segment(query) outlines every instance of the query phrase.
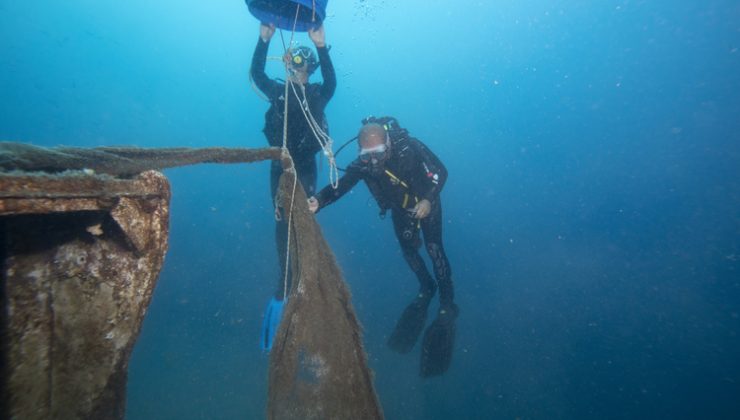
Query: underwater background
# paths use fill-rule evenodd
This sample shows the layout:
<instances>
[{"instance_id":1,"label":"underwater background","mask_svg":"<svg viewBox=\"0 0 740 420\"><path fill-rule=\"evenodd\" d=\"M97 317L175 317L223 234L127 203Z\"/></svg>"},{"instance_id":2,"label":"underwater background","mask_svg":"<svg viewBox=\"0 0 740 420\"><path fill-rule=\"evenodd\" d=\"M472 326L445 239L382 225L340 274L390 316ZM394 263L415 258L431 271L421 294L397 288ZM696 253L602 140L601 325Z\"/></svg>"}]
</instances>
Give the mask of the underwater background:
<instances>
[{"instance_id":1,"label":"underwater background","mask_svg":"<svg viewBox=\"0 0 740 420\"><path fill-rule=\"evenodd\" d=\"M400 313L416 292L417 282L401 257L389 220L381 220L364 185L317 216L351 287L377 389L387 419L740 418L740 3L735 0L611 1L561 0L443 1L331 0L325 28L338 78L338 90L326 110L335 147L356 134L363 116L393 115L446 163L450 177L443 192L444 241L452 267L460 313L453 366L442 378L420 379L418 346L408 355L393 354L384 344ZM250 87L248 69L260 28L242 0L218 1L0 0L0 139L41 145L173 147L262 147L267 143L261 131L267 106ZM265 413L268 357L257 346L262 314L278 276L267 163L228 166L206 165L164 171L172 183L170 250L129 368L127 415L129 419L260 419ZM268 75L283 77L279 62L268 62ZM274 35L269 55L281 53L280 34ZM340 164L352 160L354 146L339 155ZM329 182L323 159L318 185ZM296 39L311 44L304 33Z\"/></svg>"}]
</instances>

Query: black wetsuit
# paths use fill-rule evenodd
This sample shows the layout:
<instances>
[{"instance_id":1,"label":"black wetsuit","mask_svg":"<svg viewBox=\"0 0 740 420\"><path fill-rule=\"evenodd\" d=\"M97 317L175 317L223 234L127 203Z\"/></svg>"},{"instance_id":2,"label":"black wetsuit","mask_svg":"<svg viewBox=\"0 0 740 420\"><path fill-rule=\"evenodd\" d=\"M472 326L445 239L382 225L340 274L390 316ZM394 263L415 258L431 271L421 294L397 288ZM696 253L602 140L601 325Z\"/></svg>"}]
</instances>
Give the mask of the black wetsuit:
<instances>
[{"instance_id":1,"label":"black wetsuit","mask_svg":"<svg viewBox=\"0 0 740 420\"><path fill-rule=\"evenodd\" d=\"M315 155L321 148L301 109L299 100L289 87L288 94L288 124L287 147L293 159L299 181L309 197L313 195L316 188L317 171ZM283 141L285 83L270 79L265 72L265 67L269 43L259 38L252 58L251 75L255 84L269 99L271 105L265 115L265 126L263 130L270 146L282 147ZM324 111L336 88L336 75L326 47L316 47L318 55L323 83L309 83L305 85L305 92L308 108L323 130L328 133L328 126ZM276 225L276 241L281 270L284 270L287 244L287 226L285 221L278 221ZM274 201L282 168L280 161L273 161L271 165L271 196ZM276 296L282 300L283 276L281 276ZM296 89L301 96L300 87L296 84Z\"/></svg>"},{"instance_id":2,"label":"black wetsuit","mask_svg":"<svg viewBox=\"0 0 740 420\"><path fill-rule=\"evenodd\" d=\"M402 249L404 257L420 282L420 292L434 294L435 283L418 251L421 244L419 230L423 232L425 245L433 264L434 272L440 292L440 306L445 307L452 306L454 299L454 292L451 276L451 270L442 243L442 211L440 193L447 178L446 168L438 158L421 142L404 134L398 138L391 140L390 155L382 169L378 169L357 159L348 166L344 175L340 178L336 190L329 186L320 191L316 197L321 208L333 203L354 187L360 180L364 180L370 191L383 211L391 209L395 233ZM408 212L422 199L427 199L431 204L431 210L428 216L422 219L416 219Z\"/></svg>"}]
</instances>

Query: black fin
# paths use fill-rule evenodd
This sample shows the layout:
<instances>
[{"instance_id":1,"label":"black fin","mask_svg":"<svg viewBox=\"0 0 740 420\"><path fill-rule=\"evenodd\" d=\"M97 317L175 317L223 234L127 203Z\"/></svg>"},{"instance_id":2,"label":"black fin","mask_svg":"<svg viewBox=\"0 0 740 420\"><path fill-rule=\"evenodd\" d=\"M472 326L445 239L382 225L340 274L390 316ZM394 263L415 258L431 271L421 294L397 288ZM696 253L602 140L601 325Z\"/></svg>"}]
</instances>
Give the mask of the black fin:
<instances>
[{"instance_id":1,"label":"black fin","mask_svg":"<svg viewBox=\"0 0 740 420\"><path fill-rule=\"evenodd\" d=\"M421 377L428 377L442 375L447 371L451 363L454 347L456 328L456 320L458 312L457 306L453 304L453 307L444 311L440 311L437 317L426 331L424 335L421 354L420 373Z\"/></svg>"},{"instance_id":2,"label":"black fin","mask_svg":"<svg viewBox=\"0 0 740 420\"><path fill-rule=\"evenodd\" d=\"M387 344L392 350L402 354L408 353L413 348L425 325L427 316L427 309L431 300L431 296L428 298L418 298L406 307L398 321L394 330L389 339Z\"/></svg>"}]
</instances>

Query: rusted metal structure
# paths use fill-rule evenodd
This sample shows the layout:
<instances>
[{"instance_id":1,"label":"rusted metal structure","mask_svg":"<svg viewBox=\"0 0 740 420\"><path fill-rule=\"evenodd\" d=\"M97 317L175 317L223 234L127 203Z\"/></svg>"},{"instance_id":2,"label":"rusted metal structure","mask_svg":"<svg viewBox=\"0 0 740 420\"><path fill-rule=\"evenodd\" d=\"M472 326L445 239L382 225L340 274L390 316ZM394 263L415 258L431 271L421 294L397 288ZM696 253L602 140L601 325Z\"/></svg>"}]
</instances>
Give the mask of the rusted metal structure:
<instances>
[{"instance_id":1,"label":"rusted metal structure","mask_svg":"<svg viewBox=\"0 0 740 420\"><path fill-rule=\"evenodd\" d=\"M281 179L280 204L292 215L294 284L271 356L267 416L272 419L381 419L383 414L376 396L361 340L361 330L352 306L349 292L333 256L307 206L305 193L296 181L291 159L277 148L235 149L40 148L26 144L0 142L0 258L2 279L0 325L3 340L0 349L0 418L29 419L120 419L124 417L127 366L167 251L170 189L167 179L157 169L201 163L242 163L281 158L285 172Z\"/></svg>"},{"instance_id":2,"label":"rusted metal structure","mask_svg":"<svg viewBox=\"0 0 740 420\"><path fill-rule=\"evenodd\" d=\"M80 172L61 175L31 174L0 175L0 232L2 264L3 336L3 378L4 417L21 419L124 418L127 364L161 268L167 247L170 191L169 183L160 172L148 171L132 179L125 180Z\"/></svg>"}]
</instances>

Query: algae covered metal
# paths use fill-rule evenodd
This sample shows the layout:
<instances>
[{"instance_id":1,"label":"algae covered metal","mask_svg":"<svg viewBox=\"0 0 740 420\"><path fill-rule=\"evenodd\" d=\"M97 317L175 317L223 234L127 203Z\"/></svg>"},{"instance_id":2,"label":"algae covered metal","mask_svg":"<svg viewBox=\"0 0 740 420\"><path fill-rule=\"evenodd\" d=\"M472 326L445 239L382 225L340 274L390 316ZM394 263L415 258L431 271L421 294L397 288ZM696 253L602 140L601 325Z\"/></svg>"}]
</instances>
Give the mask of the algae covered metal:
<instances>
[{"instance_id":1,"label":"algae covered metal","mask_svg":"<svg viewBox=\"0 0 740 420\"><path fill-rule=\"evenodd\" d=\"M37 174L4 174L0 176L0 245L2 261L2 295L5 311L2 321L3 337L3 370L2 391L4 418L33 419L62 418L124 418L127 366L167 250L170 188L166 178L158 172L148 171L132 179L124 180L78 172L59 175Z\"/></svg>"},{"instance_id":2,"label":"algae covered metal","mask_svg":"<svg viewBox=\"0 0 740 420\"><path fill-rule=\"evenodd\" d=\"M343 276L313 216L308 212L305 193L296 181L292 160L278 148L250 149L207 148L203 149L75 148L66 147L47 149L26 144L0 142L0 304L0 332L3 338L0 348L0 418L27 419L124 419L127 365L167 251L170 192L169 182L157 169L204 163L245 163L280 158L285 171L281 180L279 203L290 216L292 273L297 273L270 359L267 417L273 419L379 419L383 417L362 343L361 330Z\"/></svg>"}]
</instances>

